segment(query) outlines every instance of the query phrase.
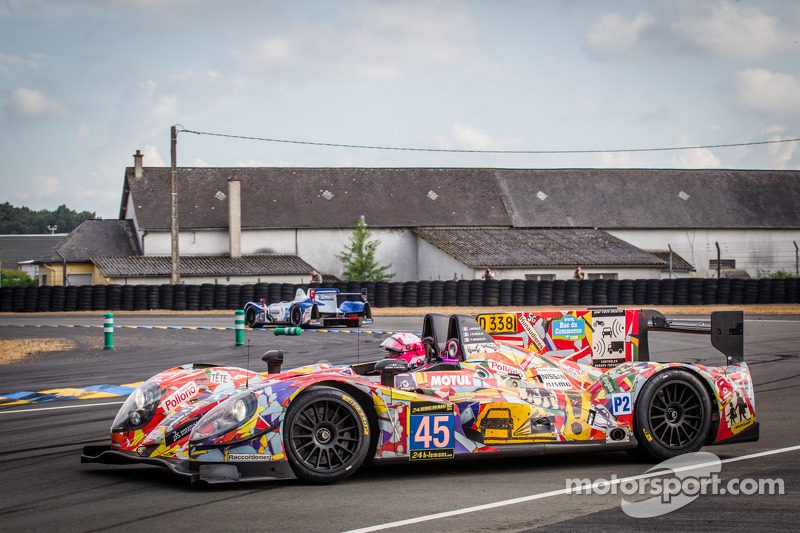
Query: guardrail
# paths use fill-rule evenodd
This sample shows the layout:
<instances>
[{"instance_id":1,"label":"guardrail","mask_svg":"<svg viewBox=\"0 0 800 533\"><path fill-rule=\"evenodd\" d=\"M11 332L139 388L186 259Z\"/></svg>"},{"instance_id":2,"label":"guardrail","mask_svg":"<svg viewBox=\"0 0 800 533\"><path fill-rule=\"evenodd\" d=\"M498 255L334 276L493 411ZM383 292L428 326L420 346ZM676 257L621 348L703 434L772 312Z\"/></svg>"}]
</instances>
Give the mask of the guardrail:
<instances>
[{"instance_id":1,"label":"guardrail","mask_svg":"<svg viewBox=\"0 0 800 533\"><path fill-rule=\"evenodd\" d=\"M349 292L366 291L372 307L487 306L663 305L767 304L800 303L797 278L773 279L721 279L681 278L677 279L571 280L446 280L395 282L341 282L329 284L313 284L263 283L240 285L205 284L163 285L106 285L22 287L0 287L0 312L35 312L100 310L104 311L161 309L168 310L240 310L246 302L262 298L268 303L292 300L297 288L332 287Z\"/></svg>"}]
</instances>

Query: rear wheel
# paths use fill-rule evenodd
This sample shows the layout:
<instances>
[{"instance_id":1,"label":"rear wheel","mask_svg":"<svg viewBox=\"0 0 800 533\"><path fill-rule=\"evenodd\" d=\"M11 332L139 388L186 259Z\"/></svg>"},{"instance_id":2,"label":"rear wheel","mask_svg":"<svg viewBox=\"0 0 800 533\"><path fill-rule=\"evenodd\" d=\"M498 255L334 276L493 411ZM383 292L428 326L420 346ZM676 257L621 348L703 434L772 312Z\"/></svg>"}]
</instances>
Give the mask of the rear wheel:
<instances>
[{"instance_id":1,"label":"rear wheel","mask_svg":"<svg viewBox=\"0 0 800 533\"><path fill-rule=\"evenodd\" d=\"M284 424L284 445L288 461L296 475L303 480L319 484L330 483L342 480L353 474L364 462L370 447L368 423L366 413L354 398L338 389L321 386L308 390L290 405Z\"/></svg>"},{"instance_id":2,"label":"rear wheel","mask_svg":"<svg viewBox=\"0 0 800 533\"><path fill-rule=\"evenodd\" d=\"M705 443L710 430L712 405L709 396L699 379L691 373L676 369L662 372L650 379L644 386L636 402L635 415L635 425L636 435L639 446L636 454L658 460L663 460L685 453L698 451Z\"/></svg>"},{"instance_id":3,"label":"rear wheel","mask_svg":"<svg viewBox=\"0 0 800 533\"><path fill-rule=\"evenodd\" d=\"M256 327L257 312L254 307L248 307L245 311L245 322L246 326L251 328Z\"/></svg>"}]
</instances>

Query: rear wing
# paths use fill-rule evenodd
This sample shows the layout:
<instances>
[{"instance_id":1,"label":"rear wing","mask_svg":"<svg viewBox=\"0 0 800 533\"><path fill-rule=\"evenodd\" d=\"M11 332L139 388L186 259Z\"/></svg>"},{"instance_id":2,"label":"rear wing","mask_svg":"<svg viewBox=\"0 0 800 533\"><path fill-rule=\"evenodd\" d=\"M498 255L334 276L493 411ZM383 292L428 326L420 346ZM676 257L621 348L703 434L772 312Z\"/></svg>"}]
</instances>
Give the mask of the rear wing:
<instances>
[{"instance_id":1,"label":"rear wing","mask_svg":"<svg viewBox=\"0 0 800 533\"><path fill-rule=\"evenodd\" d=\"M726 356L728 365L744 361L744 319L742 311L712 311L710 322L705 320L673 319L666 319L660 312L650 309L643 309L640 316L644 323L640 325L640 360L649 360L649 352L647 340L647 331L662 331L676 333L703 334L711 335L711 345Z\"/></svg>"},{"instance_id":2,"label":"rear wing","mask_svg":"<svg viewBox=\"0 0 800 533\"><path fill-rule=\"evenodd\" d=\"M517 346L538 353L578 361L589 358L592 365L598 368L611 368L625 362L650 361L649 336L650 331L661 331L683 333L710 334L713 346L725 355L729 365L743 360L743 313L739 311L719 311L711 313L711 320L669 320L654 309L620 309L612 307L573 310L496 313L476 315L475 320L494 340Z\"/></svg>"}]
</instances>

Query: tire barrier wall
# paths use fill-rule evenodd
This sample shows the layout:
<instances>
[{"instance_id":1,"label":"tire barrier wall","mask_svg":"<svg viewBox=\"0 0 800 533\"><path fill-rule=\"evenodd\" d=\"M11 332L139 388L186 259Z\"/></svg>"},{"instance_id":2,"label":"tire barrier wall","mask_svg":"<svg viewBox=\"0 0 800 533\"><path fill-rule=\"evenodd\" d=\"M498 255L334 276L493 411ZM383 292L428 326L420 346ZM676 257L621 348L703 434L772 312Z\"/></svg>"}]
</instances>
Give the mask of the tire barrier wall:
<instances>
[{"instance_id":1,"label":"tire barrier wall","mask_svg":"<svg viewBox=\"0 0 800 533\"><path fill-rule=\"evenodd\" d=\"M355 282L312 285L317 288L338 288L342 291L357 292L365 290L372 307L488 306L497 307L526 306L554 306L572 308L588 306L646 305L720 305L793 304L800 303L800 278L770 279L751 279L681 278L677 279L646 279L540 280L448 280L393 282ZM267 303L292 300L298 288L307 289L307 284L260 283L254 284L119 285L18 287L0 287L0 312L15 312L153 310L240 310L247 302L262 299Z\"/></svg>"}]
</instances>

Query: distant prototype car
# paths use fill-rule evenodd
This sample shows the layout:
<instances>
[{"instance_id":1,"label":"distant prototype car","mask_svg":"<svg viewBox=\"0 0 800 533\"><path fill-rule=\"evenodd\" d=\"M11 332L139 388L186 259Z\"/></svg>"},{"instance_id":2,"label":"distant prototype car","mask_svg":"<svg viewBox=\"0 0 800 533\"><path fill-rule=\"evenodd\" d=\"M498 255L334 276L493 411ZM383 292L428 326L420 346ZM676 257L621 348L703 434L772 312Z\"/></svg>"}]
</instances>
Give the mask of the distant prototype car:
<instances>
[{"instance_id":1,"label":"distant prototype car","mask_svg":"<svg viewBox=\"0 0 800 533\"><path fill-rule=\"evenodd\" d=\"M758 440L759 433L752 380L743 356L743 315L739 312L713 312L711 324L678 326L651 312L628 310L631 359L611 367L578 363L572 356L541 354L492 339L472 316L427 314L422 331L427 354L423 364L411 370L403 358L336 366L326 362L282 371L283 353L275 349L264 354L268 372L258 373L244 369L192 363L162 372L146 381L130 395L113 420L109 444L84 447L82 462L161 465L190 480L213 483L297 477L310 483L331 483L352 475L367 461L407 461L452 460L457 458L538 455L568 451L587 452L627 450L657 461L698 450L706 445ZM689 363L662 363L649 360L647 330L710 332L712 344L726 355L727 365L718 367ZM590 321L589 311L563 311L571 329L582 320ZM534 318L517 316L524 324Z\"/></svg>"},{"instance_id":2,"label":"distant prototype car","mask_svg":"<svg viewBox=\"0 0 800 533\"><path fill-rule=\"evenodd\" d=\"M245 305L245 324L252 328L267 325L287 325L304 327L311 326L359 326L373 323L371 308L364 293L344 293L335 288L309 288L308 292L298 288L292 301L266 304L264 300L249 302Z\"/></svg>"}]
</instances>

